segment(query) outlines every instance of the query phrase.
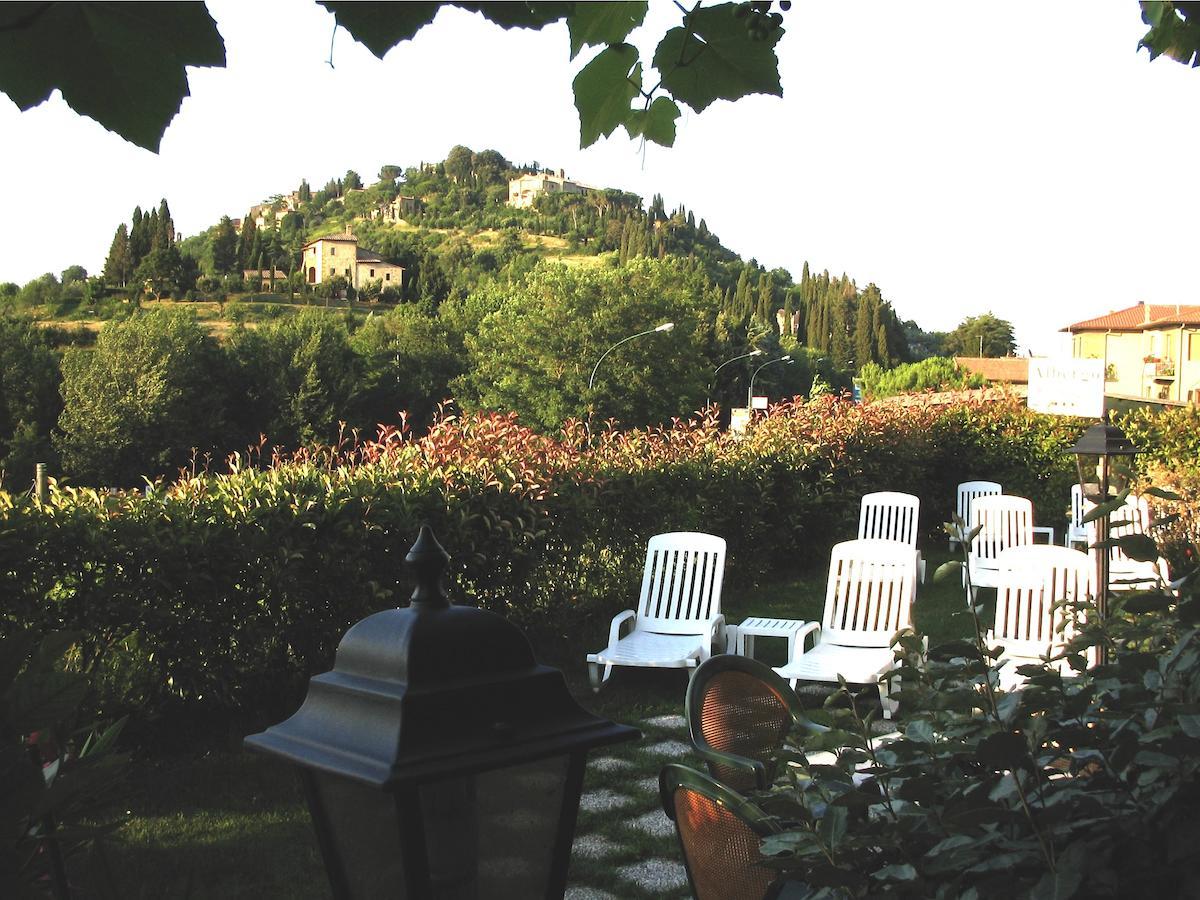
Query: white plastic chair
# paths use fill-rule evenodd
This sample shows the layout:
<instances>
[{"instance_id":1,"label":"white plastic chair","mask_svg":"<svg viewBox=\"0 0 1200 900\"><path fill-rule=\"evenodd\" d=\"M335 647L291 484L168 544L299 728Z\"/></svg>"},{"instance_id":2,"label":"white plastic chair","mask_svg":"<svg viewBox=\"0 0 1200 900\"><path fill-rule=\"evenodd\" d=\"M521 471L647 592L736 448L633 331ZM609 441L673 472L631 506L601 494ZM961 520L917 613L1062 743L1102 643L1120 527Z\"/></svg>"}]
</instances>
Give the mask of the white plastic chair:
<instances>
[{"instance_id":1,"label":"white plastic chair","mask_svg":"<svg viewBox=\"0 0 1200 900\"><path fill-rule=\"evenodd\" d=\"M1026 498L1007 495L989 495L976 498L972 503L968 530L981 529L969 546L967 570L964 574L964 588L969 577L968 603L974 604L980 587L994 588L998 586L998 557L1005 549L1033 545L1033 513L1032 502Z\"/></svg>"},{"instance_id":2,"label":"white plastic chair","mask_svg":"<svg viewBox=\"0 0 1200 900\"><path fill-rule=\"evenodd\" d=\"M889 685L879 679L894 666L893 640L898 632L911 625L912 590L915 579L916 558L911 548L894 541L864 539L840 542L832 550L822 622L809 624L797 637L794 654L788 663L774 670L794 686L798 680L837 682L839 676L854 684L878 684L885 718L890 718L896 704L888 699ZM804 636L814 633L814 646L806 652Z\"/></svg>"},{"instance_id":3,"label":"white plastic chair","mask_svg":"<svg viewBox=\"0 0 1200 900\"><path fill-rule=\"evenodd\" d=\"M1076 544L1081 543L1088 547L1093 541L1089 537L1088 526L1082 522L1085 512L1085 505L1082 490L1079 484L1075 483L1071 488L1071 497L1070 520L1065 531L1063 545L1067 547L1072 547Z\"/></svg>"},{"instance_id":4,"label":"white plastic chair","mask_svg":"<svg viewBox=\"0 0 1200 900\"><path fill-rule=\"evenodd\" d=\"M925 563L917 546L917 539L919 524L920 500L917 496L905 493L888 491L865 494L860 501L859 539L876 539L897 541L912 547L916 557L916 569L919 580L923 583L925 579Z\"/></svg>"},{"instance_id":5,"label":"white plastic chair","mask_svg":"<svg viewBox=\"0 0 1200 900\"><path fill-rule=\"evenodd\" d=\"M1000 483L979 480L961 483L957 486L956 507L956 513L969 530L971 519L971 508L973 500L979 497L1003 494ZM949 541L949 546L952 551L960 543L952 536Z\"/></svg>"},{"instance_id":6,"label":"white plastic chair","mask_svg":"<svg viewBox=\"0 0 1200 900\"><path fill-rule=\"evenodd\" d=\"M1153 561L1131 560L1119 546L1109 548L1109 589L1113 591L1146 589L1169 580L1165 561L1160 557ZM1130 494L1127 498L1123 507L1110 513L1109 539L1113 539L1131 534L1148 534L1152 520L1147 499L1143 496ZM1085 525L1089 547L1097 541L1094 521ZM1096 505L1090 500L1084 500L1085 512L1090 512ZM1093 554L1100 551L1092 550Z\"/></svg>"},{"instance_id":7,"label":"white plastic chair","mask_svg":"<svg viewBox=\"0 0 1200 900\"><path fill-rule=\"evenodd\" d=\"M1032 545L1006 549L998 556L997 597L994 626L987 636L988 647L1002 647L1001 660L1007 663L1000 668L1000 687L1007 691L1023 685L1026 677L1016 672L1018 666L1036 662L1059 653L1075 632L1076 616L1068 604L1088 600L1093 594L1094 566L1086 553L1070 548L1048 545ZM1053 664L1063 671L1064 660Z\"/></svg>"},{"instance_id":8,"label":"white plastic chair","mask_svg":"<svg viewBox=\"0 0 1200 900\"><path fill-rule=\"evenodd\" d=\"M598 692L615 665L651 667L692 668L709 658L714 642L723 648L725 624L720 605L727 542L723 538L696 532L675 532L654 536L649 540L638 610L625 610L612 619L607 648L587 656L592 689ZM621 635L625 625L631 628L627 634Z\"/></svg>"}]
</instances>

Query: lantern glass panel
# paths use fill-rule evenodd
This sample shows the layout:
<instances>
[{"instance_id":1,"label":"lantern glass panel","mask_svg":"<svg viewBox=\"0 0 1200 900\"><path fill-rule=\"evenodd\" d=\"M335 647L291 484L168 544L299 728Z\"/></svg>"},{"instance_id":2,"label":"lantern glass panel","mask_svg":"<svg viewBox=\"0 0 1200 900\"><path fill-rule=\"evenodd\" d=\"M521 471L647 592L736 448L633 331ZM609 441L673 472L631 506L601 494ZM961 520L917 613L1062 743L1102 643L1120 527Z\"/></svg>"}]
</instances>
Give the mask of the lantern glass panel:
<instances>
[{"instance_id":1,"label":"lantern glass panel","mask_svg":"<svg viewBox=\"0 0 1200 900\"><path fill-rule=\"evenodd\" d=\"M562 816L563 796L567 780L569 756L564 754L453 780L424 785L419 788L433 891L432 896L442 900L476 900L480 898L520 898L545 896Z\"/></svg>"},{"instance_id":2,"label":"lantern glass panel","mask_svg":"<svg viewBox=\"0 0 1200 900\"><path fill-rule=\"evenodd\" d=\"M327 819L329 836L334 846L349 895L354 898L395 897L402 898L407 894L396 799L393 795L342 777L319 774L314 777L316 792Z\"/></svg>"}]
</instances>

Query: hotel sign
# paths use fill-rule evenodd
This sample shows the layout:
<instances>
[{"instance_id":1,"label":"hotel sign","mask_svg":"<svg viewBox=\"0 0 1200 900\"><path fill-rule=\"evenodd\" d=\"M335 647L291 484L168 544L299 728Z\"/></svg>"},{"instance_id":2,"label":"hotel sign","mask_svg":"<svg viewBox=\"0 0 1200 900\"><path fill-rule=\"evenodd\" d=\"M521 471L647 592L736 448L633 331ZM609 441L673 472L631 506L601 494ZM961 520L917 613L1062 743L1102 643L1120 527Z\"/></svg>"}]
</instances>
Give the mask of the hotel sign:
<instances>
[{"instance_id":1,"label":"hotel sign","mask_svg":"<svg viewBox=\"0 0 1200 900\"><path fill-rule=\"evenodd\" d=\"M1033 410L1046 413L1096 418L1102 417L1104 410L1104 362L1099 359L1052 358L1032 358L1029 365L1028 407Z\"/></svg>"}]
</instances>

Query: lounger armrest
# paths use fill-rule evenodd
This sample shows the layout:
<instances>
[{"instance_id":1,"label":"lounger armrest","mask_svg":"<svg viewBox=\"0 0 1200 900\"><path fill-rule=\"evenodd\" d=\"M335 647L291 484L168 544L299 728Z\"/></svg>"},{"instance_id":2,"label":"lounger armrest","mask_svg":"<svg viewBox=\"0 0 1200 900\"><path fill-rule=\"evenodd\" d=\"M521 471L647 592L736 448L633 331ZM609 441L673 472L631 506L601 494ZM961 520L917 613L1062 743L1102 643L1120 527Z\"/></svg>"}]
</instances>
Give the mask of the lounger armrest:
<instances>
[{"instance_id":1,"label":"lounger armrest","mask_svg":"<svg viewBox=\"0 0 1200 900\"><path fill-rule=\"evenodd\" d=\"M710 643L723 651L727 650L726 622L723 614L719 614L707 620L706 624L710 638Z\"/></svg>"},{"instance_id":2,"label":"lounger armrest","mask_svg":"<svg viewBox=\"0 0 1200 900\"><path fill-rule=\"evenodd\" d=\"M1050 526L1033 526L1032 529L1034 535L1042 534L1046 536L1046 543L1050 545L1054 545L1054 528Z\"/></svg>"},{"instance_id":3,"label":"lounger armrest","mask_svg":"<svg viewBox=\"0 0 1200 900\"><path fill-rule=\"evenodd\" d=\"M625 622L636 619L636 612L633 610L625 610L613 617L610 627L609 640L608 647L613 647L617 644L621 636L621 627Z\"/></svg>"},{"instance_id":4,"label":"lounger armrest","mask_svg":"<svg viewBox=\"0 0 1200 900\"><path fill-rule=\"evenodd\" d=\"M818 640L821 629L820 623L814 621L804 625L795 633L792 658L788 660L788 665L797 661L800 656L805 652L805 640L809 635L813 635L813 640L812 645L815 646Z\"/></svg>"}]
</instances>

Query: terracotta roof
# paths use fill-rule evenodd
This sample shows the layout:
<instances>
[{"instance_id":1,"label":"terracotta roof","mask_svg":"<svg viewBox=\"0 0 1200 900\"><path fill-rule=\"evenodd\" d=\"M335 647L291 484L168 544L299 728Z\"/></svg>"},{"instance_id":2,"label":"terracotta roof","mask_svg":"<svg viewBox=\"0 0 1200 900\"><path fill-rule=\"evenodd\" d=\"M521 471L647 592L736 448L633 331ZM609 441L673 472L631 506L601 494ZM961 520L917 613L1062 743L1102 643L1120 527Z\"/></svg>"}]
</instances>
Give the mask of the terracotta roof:
<instances>
[{"instance_id":1,"label":"terracotta roof","mask_svg":"<svg viewBox=\"0 0 1200 900\"><path fill-rule=\"evenodd\" d=\"M1070 325L1060 330L1071 332L1093 330L1110 331L1141 331L1149 325L1162 325L1182 322L1186 324L1200 321L1200 306L1168 304L1137 304L1137 305L1101 316Z\"/></svg>"},{"instance_id":2,"label":"terracotta roof","mask_svg":"<svg viewBox=\"0 0 1200 900\"><path fill-rule=\"evenodd\" d=\"M985 358L955 357L955 361L969 372L981 375L989 381L1016 384L1028 384L1029 361L1027 357Z\"/></svg>"},{"instance_id":3,"label":"terracotta roof","mask_svg":"<svg viewBox=\"0 0 1200 900\"><path fill-rule=\"evenodd\" d=\"M1169 314L1153 321L1150 327L1158 327L1174 325L1200 325L1200 306L1182 306L1177 314L1174 310Z\"/></svg>"}]
</instances>

